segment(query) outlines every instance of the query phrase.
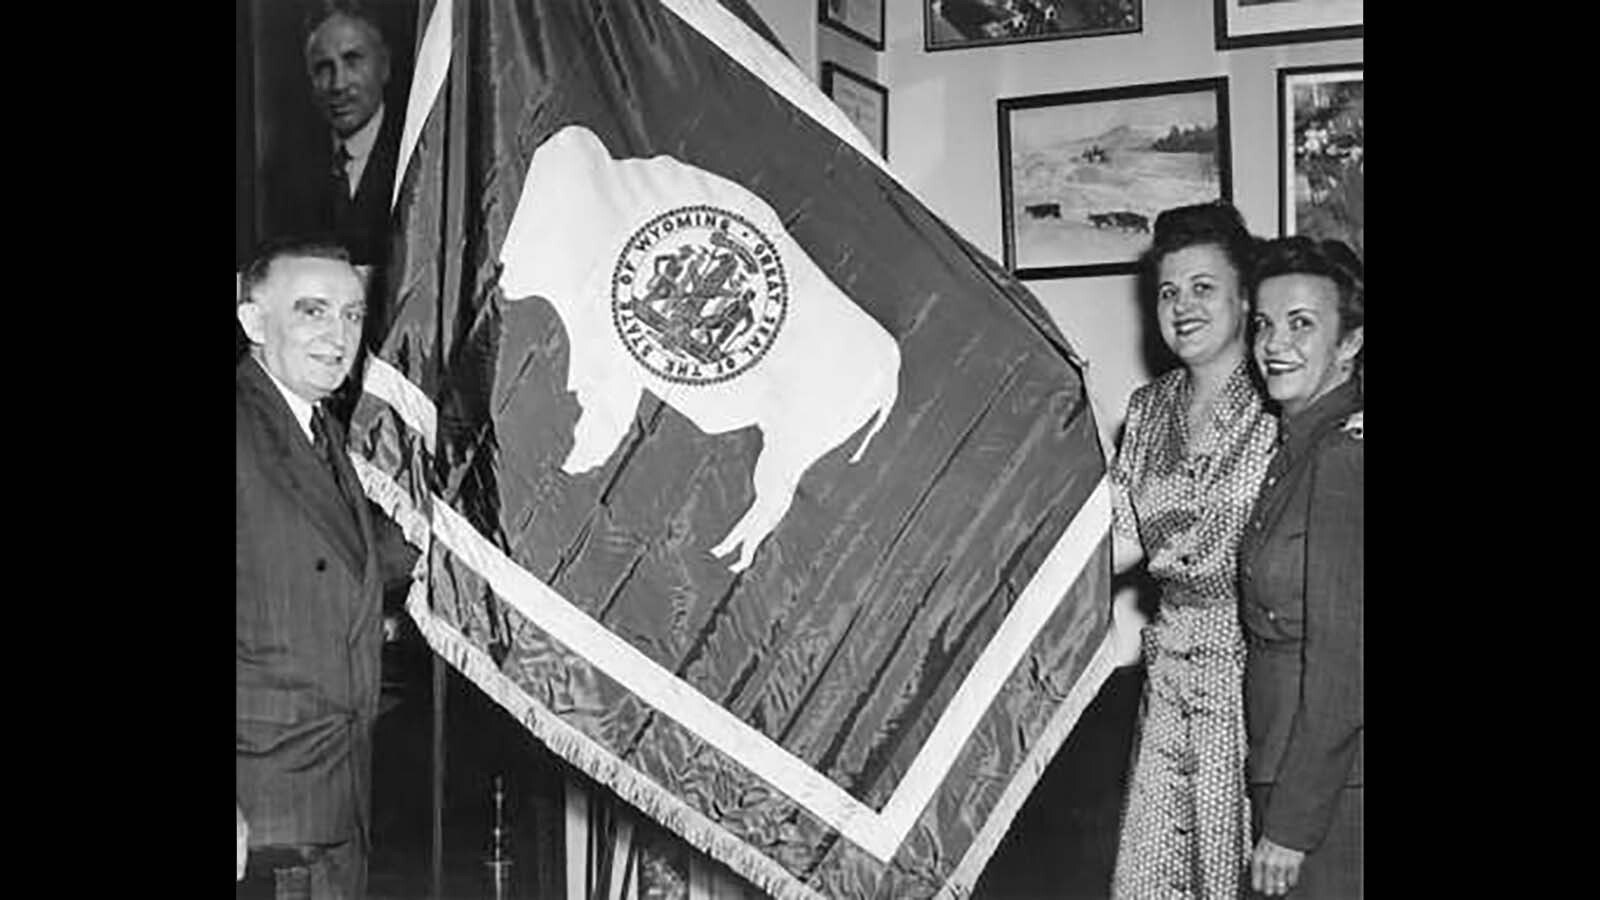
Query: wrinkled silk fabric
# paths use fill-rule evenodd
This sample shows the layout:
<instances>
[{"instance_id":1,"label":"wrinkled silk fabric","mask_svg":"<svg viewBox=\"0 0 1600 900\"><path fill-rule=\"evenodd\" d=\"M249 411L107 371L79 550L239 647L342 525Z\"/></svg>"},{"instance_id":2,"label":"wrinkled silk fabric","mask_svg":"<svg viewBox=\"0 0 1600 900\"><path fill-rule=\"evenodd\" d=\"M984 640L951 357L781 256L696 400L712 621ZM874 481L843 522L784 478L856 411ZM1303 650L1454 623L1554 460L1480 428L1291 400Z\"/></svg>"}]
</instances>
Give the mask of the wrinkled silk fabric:
<instances>
[{"instance_id":1,"label":"wrinkled silk fabric","mask_svg":"<svg viewBox=\"0 0 1600 900\"><path fill-rule=\"evenodd\" d=\"M401 487L424 514L437 498L465 517L486 540L597 622L874 810L881 810L1017 598L1105 474L1078 359L1033 297L884 173L656 2L550 2L456 3L450 76L423 126L394 211L393 324L378 353L437 406L437 440L432 450L389 404L367 393L353 416L351 450ZM565 382L573 351L561 319L542 298L508 298L499 290L500 254L533 154L549 136L574 123L592 131L616 158L669 157L740 184L767 202L811 260L899 346L898 400L859 462L848 461L861 439L846 440L803 472L788 511L740 574L707 551L752 502L752 462L764 448L758 428L710 434L646 391L620 448L592 472L563 472L580 408ZM1024 764L1099 646L1110 622L1104 541L1028 644L889 863L872 857L813 812L636 696L498 598L480 573L435 542L427 570L428 612L486 655L542 714L557 717L599 750L554 748L593 776L668 794L737 838L777 874L768 889L832 897L928 897L943 889L1011 787L1039 777ZM690 825L645 807L698 844Z\"/></svg>"}]
</instances>

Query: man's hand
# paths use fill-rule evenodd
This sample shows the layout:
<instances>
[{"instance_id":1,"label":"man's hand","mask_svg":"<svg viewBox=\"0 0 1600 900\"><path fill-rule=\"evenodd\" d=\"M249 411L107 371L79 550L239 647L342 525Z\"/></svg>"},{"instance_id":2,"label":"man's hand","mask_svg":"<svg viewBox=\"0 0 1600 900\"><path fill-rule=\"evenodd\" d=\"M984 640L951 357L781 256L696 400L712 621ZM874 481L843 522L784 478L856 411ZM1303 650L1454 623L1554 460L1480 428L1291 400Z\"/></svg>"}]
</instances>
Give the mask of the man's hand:
<instances>
[{"instance_id":1,"label":"man's hand","mask_svg":"<svg viewBox=\"0 0 1600 900\"><path fill-rule=\"evenodd\" d=\"M1297 884L1301 865L1305 857L1305 853L1276 844L1263 836L1252 854L1251 868L1253 889L1269 896L1283 896Z\"/></svg>"},{"instance_id":2,"label":"man's hand","mask_svg":"<svg viewBox=\"0 0 1600 900\"><path fill-rule=\"evenodd\" d=\"M237 803L236 804L236 881L242 881L245 873L248 853L247 849L249 832L248 826Z\"/></svg>"}]
</instances>

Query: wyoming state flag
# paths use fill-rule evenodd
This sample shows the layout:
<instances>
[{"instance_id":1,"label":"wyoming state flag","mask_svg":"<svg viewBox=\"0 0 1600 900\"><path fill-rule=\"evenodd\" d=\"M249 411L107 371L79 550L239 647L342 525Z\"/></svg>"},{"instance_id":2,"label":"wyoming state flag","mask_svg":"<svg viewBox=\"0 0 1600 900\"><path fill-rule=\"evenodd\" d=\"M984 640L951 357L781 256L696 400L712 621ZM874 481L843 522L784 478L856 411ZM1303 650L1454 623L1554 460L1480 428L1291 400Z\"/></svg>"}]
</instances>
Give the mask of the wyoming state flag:
<instances>
[{"instance_id":1,"label":"wyoming state flag","mask_svg":"<svg viewBox=\"0 0 1600 900\"><path fill-rule=\"evenodd\" d=\"M365 488L422 549L408 608L433 648L560 756L767 893L783 898L918 898L964 894L1110 668L1106 473L1077 358L1031 295L926 209L735 0L426 0L395 198L389 329L367 370L350 443Z\"/></svg>"}]
</instances>

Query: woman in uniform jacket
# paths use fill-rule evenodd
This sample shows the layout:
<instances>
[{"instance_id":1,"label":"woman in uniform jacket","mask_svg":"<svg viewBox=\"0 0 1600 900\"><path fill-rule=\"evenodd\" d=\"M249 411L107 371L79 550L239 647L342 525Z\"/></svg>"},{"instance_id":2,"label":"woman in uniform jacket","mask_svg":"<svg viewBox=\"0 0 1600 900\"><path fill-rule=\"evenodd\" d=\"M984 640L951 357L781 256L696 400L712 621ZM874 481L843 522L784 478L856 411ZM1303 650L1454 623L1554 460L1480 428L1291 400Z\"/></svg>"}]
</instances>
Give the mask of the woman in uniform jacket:
<instances>
[{"instance_id":1,"label":"woman in uniform jacket","mask_svg":"<svg viewBox=\"0 0 1600 900\"><path fill-rule=\"evenodd\" d=\"M1362 689L1363 493L1362 388L1358 373L1364 338L1364 279L1362 263L1343 242L1292 237L1266 243L1252 270L1253 356L1281 418L1278 446L1240 545L1241 614L1248 645L1245 684L1250 793L1255 844L1251 861L1252 888L1269 896L1348 899L1361 896L1363 709Z\"/></svg>"}]
</instances>

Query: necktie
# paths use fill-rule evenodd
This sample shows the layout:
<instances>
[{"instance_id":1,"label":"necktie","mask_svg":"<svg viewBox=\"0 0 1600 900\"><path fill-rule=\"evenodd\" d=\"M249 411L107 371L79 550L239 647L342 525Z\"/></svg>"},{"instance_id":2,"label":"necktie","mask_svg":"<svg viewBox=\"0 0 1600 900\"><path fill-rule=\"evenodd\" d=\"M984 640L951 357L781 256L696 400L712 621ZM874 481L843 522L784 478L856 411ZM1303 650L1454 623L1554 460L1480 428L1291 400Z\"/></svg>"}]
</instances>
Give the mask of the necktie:
<instances>
[{"instance_id":1,"label":"necktie","mask_svg":"<svg viewBox=\"0 0 1600 900\"><path fill-rule=\"evenodd\" d=\"M350 224L353 203L350 193L350 182L348 165L352 158L346 149L344 143L340 142L336 146L333 159L331 194L331 202L332 230L342 238Z\"/></svg>"},{"instance_id":2,"label":"necktie","mask_svg":"<svg viewBox=\"0 0 1600 900\"><path fill-rule=\"evenodd\" d=\"M351 193L350 189L351 183L349 175L348 166L352 159L343 141L337 143L333 157L332 175L338 195L348 202Z\"/></svg>"},{"instance_id":3,"label":"necktie","mask_svg":"<svg viewBox=\"0 0 1600 900\"><path fill-rule=\"evenodd\" d=\"M342 453L342 448L334 438L332 429L328 417L321 404L317 404L313 409L311 422L314 439L314 445L339 490L346 507L353 507L354 501L337 464L337 454Z\"/></svg>"}]
</instances>

